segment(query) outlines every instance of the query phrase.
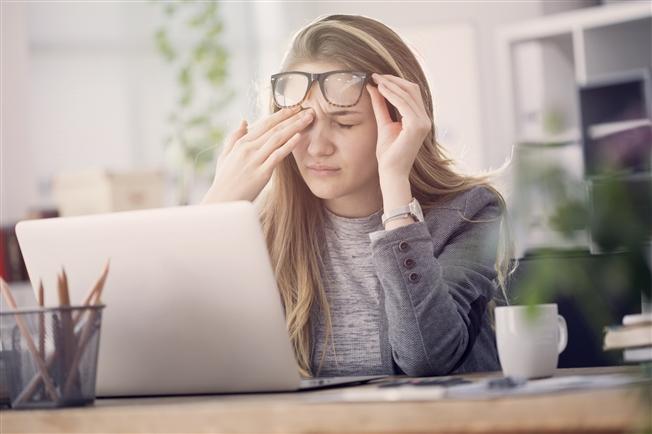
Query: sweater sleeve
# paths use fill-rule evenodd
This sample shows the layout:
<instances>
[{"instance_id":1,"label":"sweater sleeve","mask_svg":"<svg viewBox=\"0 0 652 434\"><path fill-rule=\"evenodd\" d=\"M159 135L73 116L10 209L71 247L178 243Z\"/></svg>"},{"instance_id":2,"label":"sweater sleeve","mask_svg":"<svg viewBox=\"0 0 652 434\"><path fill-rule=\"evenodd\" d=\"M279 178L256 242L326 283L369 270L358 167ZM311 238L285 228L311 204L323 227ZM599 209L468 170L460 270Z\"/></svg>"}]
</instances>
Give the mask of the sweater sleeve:
<instances>
[{"instance_id":1,"label":"sweater sleeve","mask_svg":"<svg viewBox=\"0 0 652 434\"><path fill-rule=\"evenodd\" d=\"M482 325L487 303L494 297L495 261L501 209L496 196L487 189L477 187L466 193L459 207L433 208L426 217L426 221L412 224L387 231L378 231L370 234L373 261L384 293L386 314L388 321L388 334L394 361L402 371L411 376L444 375L456 370L469 354Z\"/></svg>"}]
</instances>

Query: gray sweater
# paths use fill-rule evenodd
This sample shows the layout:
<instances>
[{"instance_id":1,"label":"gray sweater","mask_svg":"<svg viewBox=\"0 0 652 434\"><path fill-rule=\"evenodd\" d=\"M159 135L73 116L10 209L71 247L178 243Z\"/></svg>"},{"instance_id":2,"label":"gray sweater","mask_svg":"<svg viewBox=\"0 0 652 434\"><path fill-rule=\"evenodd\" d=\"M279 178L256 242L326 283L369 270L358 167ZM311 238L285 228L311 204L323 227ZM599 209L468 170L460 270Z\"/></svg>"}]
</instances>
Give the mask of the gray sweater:
<instances>
[{"instance_id":1,"label":"gray sweater","mask_svg":"<svg viewBox=\"0 0 652 434\"><path fill-rule=\"evenodd\" d=\"M494 266L501 211L497 197L488 189L477 187L434 207L426 213L425 221L387 231L383 230L381 222L382 210L367 217L348 219L326 211L321 272L331 311L333 334L319 371L318 367L322 359L326 330L323 314L316 307L312 315L313 352L311 357L314 375L323 376L390 374L406 374L414 376L441 375L466 372L500 370L494 337L487 311L487 304L494 296L496 291Z\"/></svg>"}]
</instances>

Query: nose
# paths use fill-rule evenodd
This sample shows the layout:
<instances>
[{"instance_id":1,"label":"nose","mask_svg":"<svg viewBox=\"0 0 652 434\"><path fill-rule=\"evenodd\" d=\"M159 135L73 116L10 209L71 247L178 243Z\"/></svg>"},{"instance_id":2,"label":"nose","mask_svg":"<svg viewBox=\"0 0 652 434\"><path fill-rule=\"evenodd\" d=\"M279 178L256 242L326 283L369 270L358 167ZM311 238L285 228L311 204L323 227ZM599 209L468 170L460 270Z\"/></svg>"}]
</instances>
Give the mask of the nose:
<instances>
[{"instance_id":1,"label":"nose","mask_svg":"<svg viewBox=\"0 0 652 434\"><path fill-rule=\"evenodd\" d=\"M307 148L307 152L310 156L314 157L331 156L335 151L335 147L330 139L327 124L324 118L316 113L313 121L306 131L309 140Z\"/></svg>"},{"instance_id":2,"label":"nose","mask_svg":"<svg viewBox=\"0 0 652 434\"><path fill-rule=\"evenodd\" d=\"M309 141L307 152L310 156L316 157L332 155L335 151L335 147L333 143L330 139L330 131L328 121L324 107L327 103L322 96L318 86L313 86L318 83L314 83L302 105L306 108L310 107L313 111L315 116L313 122L304 130L308 137Z\"/></svg>"}]
</instances>

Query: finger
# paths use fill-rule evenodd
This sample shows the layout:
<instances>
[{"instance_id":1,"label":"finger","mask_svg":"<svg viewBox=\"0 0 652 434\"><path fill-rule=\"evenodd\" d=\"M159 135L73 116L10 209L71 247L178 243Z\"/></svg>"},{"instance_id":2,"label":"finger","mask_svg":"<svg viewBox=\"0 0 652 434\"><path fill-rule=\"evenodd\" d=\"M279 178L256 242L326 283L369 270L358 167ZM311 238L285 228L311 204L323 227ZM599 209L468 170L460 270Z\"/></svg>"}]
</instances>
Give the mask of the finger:
<instances>
[{"instance_id":1,"label":"finger","mask_svg":"<svg viewBox=\"0 0 652 434\"><path fill-rule=\"evenodd\" d=\"M374 77L377 77L381 80L385 80L394 83L413 97L415 102L417 102L419 106L423 108L425 113L425 107L423 103L423 97L421 93L420 87L415 83L393 75L389 74L375 74Z\"/></svg>"},{"instance_id":2,"label":"finger","mask_svg":"<svg viewBox=\"0 0 652 434\"><path fill-rule=\"evenodd\" d=\"M247 120L243 119L238 127L226 140L222 150L222 154L225 155L229 153L232 149L237 141L246 134L248 129L248 125Z\"/></svg>"},{"instance_id":3,"label":"finger","mask_svg":"<svg viewBox=\"0 0 652 434\"><path fill-rule=\"evenodd\" d=\"M305 121L311 121L315 114L314 110L310 108L305 109L293 115L276 125L252 142L255 148L260 148L266 144L270 137L289 128L293 128L297 123L301 124Z\"/></svg>"},{"instance_id":4,"label":"finger","mask_svg":"<svg viewBox=\"0 0 652 434\"><path fill-rule=\"evenodd\" d=\"M402 117L402 122L404 122L408 119L416 117L413 109L401 95L399 95L383 83L378 86L379 91L391 104L397 108Z\"/></svg>"},{"instance_id":5,"label":"finger","mask_svg":"<svg viewBox=\"0 0 652 434\"><path fill-rule=\"evenodd\" d=\"M294 135L281 146L272 152L266 159L260 167L265 171L271 171L284 159L292 152L299 142L301 137L299 133L295 133Z\"/></svg>"},{"instance_id":6,"label":"finger","mask_svg":"<svg viewBox=\"0 0 652 434\"><path fill-rule=\"evenodd\" d=\"M276 112L271 115L257 121L249 128L249 132L245 135L245 140L251 141L258 138L277 124L289 118L301 109L300 105L295 107L282 109Z\"/></svg>"},{"instance_id":7,"label":"finger","mask_svg":"<svg viewBox=\"0 0 652 434\"><path fill-rule=\"evenodd\" d=\"M376 87L369 84L367 84L366 87L370 95L373 110L376 121L379 128L382 126L393 122L390 115L385 98L381 95Z\"/></svg>"},{"instance_id":8,"label":"finger","mask_svg":"<svg viewBox=\"0 0 652 434\"><path fill-rule=\"evenodd\" d=\"M402 98L411 108L415 115L421 112L418 108L417 104L412 95L407 92L399 86L391 81L380 78L379 82L379 86L382 85L389 89L394 93Z\"/></svg>"},{"instance_id":9,"label":"finger","mask_svg":"<svg viewBox=\"0 0 652 434\"><path fill-rule=\"evenodd\" d=\"M264 133L253 142L258 145L254 147L259 148L265 144L269 139L273 135L284 129L290 128L297 123L301 123L302 121L307 120L304 116L314 116L314 109L307 108L285 120L279 123Z\"/></svg>"},{"instance_id":10,"label":"finger","mask_svg":"<svg viewBox=\"0 0 652 434\"><path fill-rule=\"evenodd\" d=\"M295 118L297 119L292 118L287 124L277 127L274 131L270 131L268 135L266 135L264 143L257 152L257 161L265 161L269 156L273 152L280 147L295 134L301 131L311 124L314 119L314 115L311 110L306 110L305 112Z\"/></svg>"}]
</instances>

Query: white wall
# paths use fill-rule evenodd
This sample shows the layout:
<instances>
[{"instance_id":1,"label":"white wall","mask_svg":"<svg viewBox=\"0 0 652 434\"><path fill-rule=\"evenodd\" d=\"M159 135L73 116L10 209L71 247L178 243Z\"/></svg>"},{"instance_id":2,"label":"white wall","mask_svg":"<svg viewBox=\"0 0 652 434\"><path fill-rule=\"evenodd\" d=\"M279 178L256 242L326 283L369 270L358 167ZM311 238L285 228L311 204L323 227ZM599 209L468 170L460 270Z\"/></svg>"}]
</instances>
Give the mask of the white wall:
<instances>
[{"instance_id":1,"label":"white wall","mask_svg":"<svg viewBox=\"0 0 652 434\"><path fill-rule=\"evenodd\" d=\"M456 163L459 170L468 173L476 173L485 169L481 105L480 83L476 31L470 24L460 23L445 25L400 28L395 29L416 53L428 80L433 97L434 115L438 142L446 147L448 154Z\"/></svg>"},{"instance_id":2,"label":"white wall","mask_svg":"<svg viewBox=\"0 0 652 434\"><path fill-rule=\"evenodd\" d=\"M28 137L29 125L28 119L29 113L28 103L30 70L27 41L27 31L25 23L25 7L17 3L1 3L0 5L1 23L0 79L1 109L0 176L0 222L3 224L16 218L19 213L38 200L36 186L32 181L35 177L35 167L28 162L35 160Z\"/></svg>"},{"instance_id":3,"label":"white wall","mask_svg":"<svg viewBox=\"0 0 652 434\"><path fill-rule=\"evenodd\" d=\"M8 222L23 218L29 208L52 206L51 177L62 171L99 167L113 170L169 167L162 142L168 131L166 119L178 96L174 71L155 50L153 34L162 22L162 7L152 2L29 2L3 4L3 38L2 81L3 127L2 154L2 220ZM240 117L251 117L255 103L251 80L258 63L253 32L246 26L250 5L230 3L223 7L227 30L225 40L232 53L232 84L239 96L223 116L225 126L234 125ZM183 49L191 41L188 35L178 34ZM174 203L174 192L169 192L168 203Z\"/></svg>"}]
</instances>

